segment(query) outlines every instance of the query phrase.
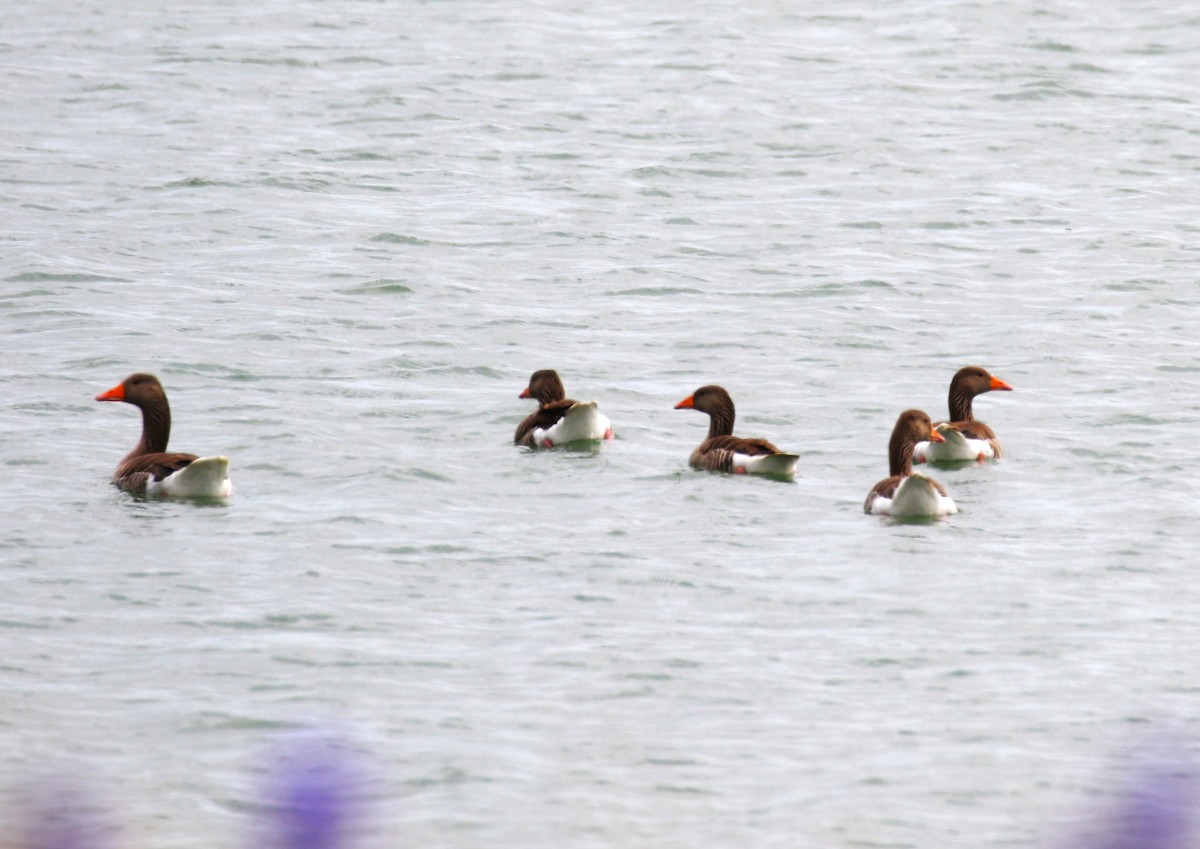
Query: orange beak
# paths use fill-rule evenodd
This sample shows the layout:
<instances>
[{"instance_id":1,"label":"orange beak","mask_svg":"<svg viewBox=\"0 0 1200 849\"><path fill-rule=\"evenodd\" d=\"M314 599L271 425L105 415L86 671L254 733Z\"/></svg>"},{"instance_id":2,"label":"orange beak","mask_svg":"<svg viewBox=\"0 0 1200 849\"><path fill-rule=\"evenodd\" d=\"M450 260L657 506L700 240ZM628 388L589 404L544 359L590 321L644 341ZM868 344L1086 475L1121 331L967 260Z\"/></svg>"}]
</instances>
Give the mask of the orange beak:
<instances>
[{"instance_id":1,"label":"orange beak","mask_svg":"<svg viewBox=\"0 0 1200 849\"><path fill-rule=\"evenodd\" d=\"M937 431L936 428L931 428L931 432L930 434L929 441L933 442L944 443L945 439L940 432Z\"/></svg>"},{"instance_id":2,"label":"orange beak","mask_svg":"<svg viewBox=\"0 0 1200 849\"><path fill-rule=\"evenodd\" d=\"M990 375L990 379L989 390L999 390L1012 391L1012 387L1008 384L994 375Z\"/></svg>"},{"instance_id":3,"label":"orange beak","mask_svg":"<svg viewBox=\"0 0 1200 849\"><path fill-rule=\"evenodd\" d=\"M518 397L523 399L532 397L530 391L529 387L526 387L519 395Z\"/></svg>"},{"instance_id":4,"label":"orange beak","mask_svg":"<svg viewBox=\"0 0 1200 849\"><path fill-rule=\"evenodd\" d=\"M95 396L95 400L100 401L125 401L125 395L124 382L115 386L109 390Z\"/></svg>"},{"instance_id":5,"label":"orange beak","mask_svg":"<svg viewBox=\"0 0 1200 849\"><path fill-rule=\"evenodd\" d=\"M690 395L675 405L674 409L694 409L694 395Z\"/></svg>"}]
</instances>

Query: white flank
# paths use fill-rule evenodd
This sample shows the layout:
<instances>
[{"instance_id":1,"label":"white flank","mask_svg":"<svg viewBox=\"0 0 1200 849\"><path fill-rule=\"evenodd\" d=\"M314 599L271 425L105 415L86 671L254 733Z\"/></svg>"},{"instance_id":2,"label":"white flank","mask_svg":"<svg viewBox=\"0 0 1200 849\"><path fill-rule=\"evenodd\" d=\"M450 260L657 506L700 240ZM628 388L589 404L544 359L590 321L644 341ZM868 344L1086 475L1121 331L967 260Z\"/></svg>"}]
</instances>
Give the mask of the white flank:
<instances>
[{"instance_id":1,"label":"white flank","mask_svg":"<svg viewBox=\"0 0 1200 849\"><path fill-rule=\"evenodd\" d=\"M950 497L942 495L928 478L916 472L902 480L891 500L880 495L872 504L871 513L901 517L941 516L958 512L956 505Z\"/></svg>"},{"instance_id":2,"label":"white flank","mask_svg":"<svg viewBox=\"0 0 1200 849\"><path fill-rule=\"evenodd\" d=\"M553 427L545 429L534 429L533 434L537 446L550 447L581 441L597 441L612 437L612 428L610 419L598 410L597 401L575 403Z\"/></svg>"},{"instance_id":3,"label":"white flank","mask_svg":"<svg viewBox=\"0 0 1200 849\"><path fill-rule=\"evenodd\" d=\"M172 474L161 481L152 481L147 484L146 494L171 497L229 498L232 494L232 485L228 476L229 460L224 456L197 458L184 468Z\"/></svg>"},{"instance_id":4,"label":"white flank","mask_svg":"<svg viewBox=\"0 0 1200 849\"><path fill-rule=\"evenodd\" d=\"M732 468L735 472L740 471L745 473L790 476L794 474L799 455L782 453L770 455L751 455L734 453Z\"/></svg>"},{"instance_id":5,"label":"white flank","mask_svg":"<svg viewBox=\"0 0 1200 849\"><path fill-rule=\"evenodd\" d=\"M943 436L945 441L941 443L925 441L917 443L914 449L914 462L961 461L965 460L990 459L994 457L994 449L989 441L967 438L960 431L943 424L937 426L938 432Z\"/></svg>"}]
</instances>

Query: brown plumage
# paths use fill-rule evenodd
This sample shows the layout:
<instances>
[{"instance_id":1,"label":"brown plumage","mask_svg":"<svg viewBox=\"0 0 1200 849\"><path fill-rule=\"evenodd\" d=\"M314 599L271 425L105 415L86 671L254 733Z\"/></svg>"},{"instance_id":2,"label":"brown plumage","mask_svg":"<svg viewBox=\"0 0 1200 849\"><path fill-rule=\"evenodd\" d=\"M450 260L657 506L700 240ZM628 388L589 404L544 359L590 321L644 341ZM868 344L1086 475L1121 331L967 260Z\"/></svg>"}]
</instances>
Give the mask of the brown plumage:
<instances>
[{"instance_id":1,"label":"brown plumage","mask_svg":"<svg viewBox=\"0 0 1200 849\"><path fill-rule=\"evenodd\" d=\"M707 385L699 388L692 394L675 405L675 409L693 409L706 413L711 419L707 438L693 451L689 459L690 465L695 468L713 471L732 472L739 471L734 465L735 454L755 456L784 454L776 446L766 440L754 438L740 438L732 435L735 418L735 408L731 397L723 387L716 385Z\"/></svg>"},{"instance_id":2,"label":"brown plumage","mask_svg":"<svg viewBox=\"0 0 1200 849\"><path fill-rule=\"evenodd\" d=\"M893 429L889 442L889 476L874 485L864 503L864 511L871 514L874 500L879 497L892 499L902 481L913 473L913 456L916 443L923 441L943 442L944 438L934 428L930 417L922 410L910 409L900 414ZM944 485L930 478L929 481L942 496L948 495Z\"/></svg>"},{"instance_id":3,"label":"brown plumage","mask_svg":"<svg viewBox=\"0 0 1200 849\"><path fill-rule=\"evenodd\" d=\"M597 442L614 439L612 424L608 417L600 412L596 401L580 402L565 397L565 391L558 375L553 369L534 371L527 386L518 397L536 399L539 404L538 409L524 419L514 433L514 444L535 448L549 448Z\"/></svg>"},{"instance_id":4,"label":"brown plumage","mask_svg":"<svg viewBox=\"0 0 1200 849\"><path fill-rule=\"evenodd\" d=\"M948 397L949 421L939 422L938 426L947 425L963 434L966 438L987 441L991 446L997 459L1002 456L1002 449L994 431L986 424L974 419L972 407L973 399L978 395L994 390L1011 391L1011 386L979 366L967 366L956 372L950 384Z\"/></svg>"},{"instance_id":5,"label":"brown plumage","mask_svg":"<svg viewBox=\"0 0 1200 849\"><path fill-rule=\"evenodd\" d=\"M197 455L185 453L167 453L167 448L171 426L170 408L162 385L153 374L135 373L113 388L96 396L97 401L122 401L135 405L141 410L143 425L141 437L134 449L120 462L113 476L113 483L122 488L136 494L145 494L148 482L162 480L197 459Z\"/></svg>"},{"instance_id":6,"label":"brown plumage","mask_svg":"<svg viewBox=\"0 0 1200 849\"><path fill-rule=\"evenodd\" d=\"M565 389L557 372L551 369L534 371L527 387L519 394L519 398L535 398L539 403L539 407L519 424L514 435L514 444L536 447L533 436L534 429L548 429L557 423L577 402L566 397Z\"/></svg>"}]
</instances>

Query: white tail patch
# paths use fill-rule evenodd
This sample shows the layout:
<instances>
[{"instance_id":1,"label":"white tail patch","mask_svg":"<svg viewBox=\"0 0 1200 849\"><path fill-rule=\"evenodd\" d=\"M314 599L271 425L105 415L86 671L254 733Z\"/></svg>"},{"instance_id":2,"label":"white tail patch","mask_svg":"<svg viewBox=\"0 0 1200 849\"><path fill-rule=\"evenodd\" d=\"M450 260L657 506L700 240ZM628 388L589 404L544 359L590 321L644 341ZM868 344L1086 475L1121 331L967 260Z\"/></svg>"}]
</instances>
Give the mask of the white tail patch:
<instances>
[{"instance_id":1,"label":"white tail patch","mask_svg":"<svg viewBox=\"0 0 1200 849\"><path fill-rule=\"evenodd\" d=\"M952 499L942 494L930 479L918 473L914 473L905 478L899 485L886 509L875 508L874 512L883 513L896 517L942 516L958 512L957 508ZM887 499L877 499L876 505Z\"/></svg>"},{"instance_id":2,"label":"white tail patch","mask_svg":"<svg viewBox=\"0 0 1200 849\"><path fill-rule=\"evenodd\" d=\"M575 403L559 421L549 428L534 430L533 435L537 445L545 445L547 441L553 446L583 441L597 441L612 438L612 427L610 419L599 411L597 401Z\"/></svg>"},{"instance_id":3,"label":"white tail patch","mask_svg":"<svg viewBox=\"0 0 1200 849\"><path fill-rule=\"evenodd\" d=\"M232 484L228 476L229 460L224 456L197 458L184 468L157 482L150 482L147 486L147 494L169 497L194 498L229 498L232 494Z\"/></svg>"},{"instance_id":4,"label":"white tail patch","mask_svg":"<svg viewBox=\"0 0 1200 849\"><path fill-rule=\"evenodd\" d=\"M995 454L993 447L989 441L968 438L956 429L946 424L937 425L938 433L942 435L945 441L940 443L926 441L918 442L914 449L914 462L936 462L961 461L993 458Z\"/></svg>"},{"instance_id":5,"label":"white tail patch","mask_svg":"<svg viewBox=\"0 0 1200 849\"><path fill-rule=\"evenodd\" d=\"M794 475L796 465L800 455L784 453L764 455L750 455L735 453L732 468L735 472L742 471L746 473L788 476Z\"/></svg>"}]
</instances>

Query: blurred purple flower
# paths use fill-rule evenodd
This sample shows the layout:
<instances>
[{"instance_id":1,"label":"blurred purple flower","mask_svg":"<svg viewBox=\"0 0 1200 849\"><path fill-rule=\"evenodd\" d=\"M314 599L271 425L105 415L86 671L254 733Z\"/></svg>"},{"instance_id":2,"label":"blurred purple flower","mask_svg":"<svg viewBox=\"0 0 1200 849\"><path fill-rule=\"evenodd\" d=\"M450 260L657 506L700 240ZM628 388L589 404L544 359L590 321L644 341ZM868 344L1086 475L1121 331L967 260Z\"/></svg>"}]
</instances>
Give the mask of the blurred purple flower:
<instances>
[{"instance_id":1,"label":"blurred purple flower","mask_svg":"<svg viewBox=\"0 0 1200 849\"><path fill-rule=\"evenodd\" d=\"M329 738L310 733L290 738L280 750L271 774L268 793L269 817L273 827L272 843L280 849L344 849L348 844L352 823L361 806L361 781L349 754Z\"/></svg>"},{"instance_id":2,"label":"blurred purple flower","mask_svg":"<svg viewBox=\"0 0 1200 849\"><path fill-rule=\"evenodd\" d=\"M1172 750L1160 748L1140 758L1130 775L1112 813L1102 821L1100 833L1086 843L1087 849L1196 849L1197 819L1195 812L1198 782L1195 764L1179 755L1181 746Z\"/></svg>"},{"instance_id":3,"label":"blurred purple flower","mask_svg":"<svg viewBox=\"0 0 1200 849\"><path fill-rule=\"evenodd\" d=\"M108 843L101 838L105 830L101 810L79 783L62 777L45 777L31 782L25 791L22 809L23 830L20 846L24 849L100 849Z\"/></svg>"}]
</instances>

